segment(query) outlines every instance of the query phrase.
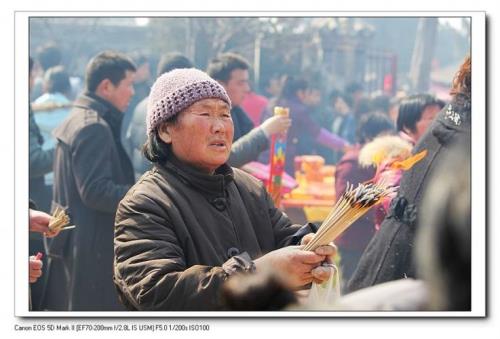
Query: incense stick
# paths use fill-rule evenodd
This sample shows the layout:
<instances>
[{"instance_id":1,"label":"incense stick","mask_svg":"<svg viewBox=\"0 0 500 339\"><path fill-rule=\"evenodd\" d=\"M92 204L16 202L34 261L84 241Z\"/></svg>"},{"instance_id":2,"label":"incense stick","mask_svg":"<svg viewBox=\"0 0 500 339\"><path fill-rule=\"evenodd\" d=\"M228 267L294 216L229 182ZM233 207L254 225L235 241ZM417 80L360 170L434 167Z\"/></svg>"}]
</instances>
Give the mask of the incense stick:
<instances>
[{"instance_id":1,"label":"incense stick","mask_svg":"<svg viewBox=\"0 0 500 339\"><path fill-rule=\"evenodd\" d=\"M372 184L374 183L360 184L356 187L348 183L345 191L340 198L334 205L331 211L325 219L315 235L308 244L304 246L303 250L313 250L320 246L328 244L333 241L346 230L351 225L368 211L372 207L381 201L385 197L394 192L395 187L389 187L382 183Z\"/></svg>"}]
</instances>

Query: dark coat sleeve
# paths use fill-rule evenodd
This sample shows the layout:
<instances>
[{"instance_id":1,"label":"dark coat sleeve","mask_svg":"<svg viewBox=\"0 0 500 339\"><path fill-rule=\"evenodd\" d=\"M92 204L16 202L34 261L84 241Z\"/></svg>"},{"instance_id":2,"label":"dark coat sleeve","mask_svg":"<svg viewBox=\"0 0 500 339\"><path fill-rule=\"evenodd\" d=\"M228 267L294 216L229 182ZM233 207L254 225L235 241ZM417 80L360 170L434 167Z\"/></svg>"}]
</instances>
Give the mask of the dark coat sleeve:
<instances>
[{"instance_id":1,"label":"dark coat sleeve","mask_svg":"<svg viewBox=\"0 0 500 339\"><path fill-rule=\"evenodd\" d=\"M301 225L293 224L286 214L276 207L271 197L268 193L266 189L262 186L264 192L265 200L270 218L273 230L276 245L276 249L291 245L295 245L299 244L303 236L310 232L302 233L298 231L301 229ZM308 223L304 229L305 230L309 230Z\"/></svg>"},{"instance_id":2,"label":"dark coat sleeve","mask_svg":"<svg viewBox=\"0 0 500 339\"><path fill-rule=\"evenodd\" d=\"M103 212L114 213L118 204L131 186L125 185L116 184L113 179L111 164L109 160L111 158L112 146L114 144L113 137L110 132L105 126L98 124L91 124L82 129L75 138L72 150L73 154L72 159L72 164L75 182L83 203L89 207Z\"/></svg>"},{"instance_id":3,"label":"dark coat sleeve","mask_svg":"<svg viewBox=\"0 0 500 339\"><path fill-rule=\"evenodd\" d=\"M264 132L261 128L255 128L234 142L232 146L228 164L233 167L240 167L251 161L256 161L260 153L265 150L269 147L269 141Z\"/></svg>"},{"instance_id":4,"label":"dark coat sleeve","mask_svg":"<svg viewBox=\"0 0 500 339\"><path fill-rule=\"evenodd\" d=\"M187 267L185 255L173 229L170 221L163 208L144 195L128 195L120 204L117 213L115 228L115 258L114 281L126 304L132 305L132 309L154 311L185 310L198 311L223 309L220 296L221 285L232 272L244 271L250 257L233 257L221 266L215 266L195 265Z\"/></svg>"},{"instance_id":5,"label":"dark coat sleeve","mask_svg":"<svg viewBox=\"0 0 500 339\"><path fill-rule=\"evenodd\" d=\"M54 149L47 150L43 150L41 145L39 131L35 121L31 113L30 115L29 122L29 174L30 178L35 178L40 177L48 173L52 172L53 168L54 156Z\"/></svg>"}]
</instances>

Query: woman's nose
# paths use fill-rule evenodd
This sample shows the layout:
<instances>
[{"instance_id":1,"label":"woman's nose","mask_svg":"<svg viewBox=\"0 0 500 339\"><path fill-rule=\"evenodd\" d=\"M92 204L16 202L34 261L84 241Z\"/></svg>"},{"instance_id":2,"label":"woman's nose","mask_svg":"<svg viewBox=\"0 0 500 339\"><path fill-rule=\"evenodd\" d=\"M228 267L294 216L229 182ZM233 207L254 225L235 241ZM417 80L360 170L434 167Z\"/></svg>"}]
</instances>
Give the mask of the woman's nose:
<instances>
[{"instance_id":1,"label":"woman's nose","mask_svg":"<svg viewBox=\"0 0 500 339\"><path fill-rule=\"evenodd\" d=\"M218 117L214 117L212 120L212 125L211 123L212 131L215 133L220 133L225 131L225 125L224 120Z\"/></svg>"}]
</instances>

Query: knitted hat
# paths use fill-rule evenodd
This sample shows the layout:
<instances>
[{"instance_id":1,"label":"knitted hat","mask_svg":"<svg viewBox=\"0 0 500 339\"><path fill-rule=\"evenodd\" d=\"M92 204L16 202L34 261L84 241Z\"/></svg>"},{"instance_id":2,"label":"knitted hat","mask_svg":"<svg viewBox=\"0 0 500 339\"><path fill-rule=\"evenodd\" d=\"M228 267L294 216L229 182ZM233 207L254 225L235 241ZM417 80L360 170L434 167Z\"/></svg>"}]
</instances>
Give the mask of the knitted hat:
<instances>
[{"instance_id":1,"label":"knitted hat","mask_svg":"<svg viewBox=\"0 0 500 339\"><path fill-rule=\"evenodd\" d=\"M224 88L217 82L203 72L194 68L188 69L176 69L161 75L152 86L148 100L147 109L147 131L148 135L154 132L157 127L163 122L172 117L196 102L208 98L218 98L224 101L231 107L231 102Z\"/></svg>"}]
</instances>

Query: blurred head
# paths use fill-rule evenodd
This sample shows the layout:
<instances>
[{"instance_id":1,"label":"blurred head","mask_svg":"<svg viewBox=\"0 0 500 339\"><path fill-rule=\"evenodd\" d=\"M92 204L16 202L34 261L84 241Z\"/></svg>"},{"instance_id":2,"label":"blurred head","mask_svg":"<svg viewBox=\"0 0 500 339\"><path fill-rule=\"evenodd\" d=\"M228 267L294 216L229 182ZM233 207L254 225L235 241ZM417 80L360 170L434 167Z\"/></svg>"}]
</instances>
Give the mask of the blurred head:
<instances>
[{"instance_id":1,"label":"blurred head","mask_svg":"<svg viewBox=\"0 0 500 339\"><path fill-rule=\"evenodd\" d=\"M287 76L286 80L285 80L281 95L280 97L283 99L290 99L295 98L299 99L302 103L306 103L307 98L310 88L309 84L306 80L302 78L298 78L291 76Z\"/></svg>"},{"instance_id":2,"label":"blurred head","mask_svg":"<svg viewBox=\"0 0 500 339\"><path fill-rule=\"evenodd\" d=\"M332 90L329 96L329 101L331 106L334 110L336 112L342 114L346 114L351 112L351 107L347 104L348 100L346 98L345 94L338 90Z\"/></svg>"},{"instance_id":3,"label":"blurred head","mask_svg":"<svg viewBox=\"0 0 500 339\"><path fill-rule=\"evenodd\" d=\"M65 70L63 66L56 66L48 69L45 73L44 78L44 82L43 86L46 93L60 93L65 95L69 94L71 90L71 86L68 73Z\"/></svg>"},{"instance_id":4,"label":"blurred head","mask_svg":"<svg viewBox=\"0 0 500 339\"><path fill-rule=\"evenodd\" d=\"M280 94L282 90L286 76L283 74L276 73L274 74L273 74L267 79L266 84L265 91L272 97L278 97Z\"/></svg>"},{"instance_id":5,"label":"blurred head","mask_svg":"<svg viewBox=\"0 0 500 339\"><path fill-rule=\"evenodd\" d=\"M416 95L413 95L403 98L400 102L397 120L397 129L404 132L412 138L415 143L419 140L434 120L440 110L444 107L444 103L433 96L426 94L420 94Z\"/></svg>"},{"instance_id":6,"label":"blurred head","mask_svg":"<svg viewBox=\"0 0 500 339\"><path fill-rule=\"evenodd\" d=\"M372 112L374 113L369 113L362 116L358 124L357 133L357 138L359 143L362 144L369 142L379 135L387 134L391 134L395 132L394 126L392 122L389 117L385 114L378 112Z\"/></svg>"},{"instance_id":7,"label":"blurred head","mask_svg":"<svg viewBox=\"0 0 500 339\"><path fill-rule=\"evenodd\" d=\"M149 60L146 55L139 53L137 53L132 56L132 59L136 67L136 71L134 75L134 83L143 83L147 82L150 78L151 77L150 66Z\"/></svg>"},{"instance_id":8,"label":"blurred head","mask_svg":"<svg viewBox=\"0 0 500 339\"><path fill-rule=\"evenodd\" d=\"M174 69L190 68L194 67L191 61L185 56L179 53L175 52L173 53L169 53L162 56L158 64L157 69L157 78L164 73L168 72Z\"/></svg>"},{"instance_id":9,"label":"blurred head","mask_svg":"<svg viewBox=\"0 0 500 339\"><path fill-rule=\"evenodd\" d=\"M390 102L389 113L388 111L389 116L396 126L397 124L397 119L399 110L400 100L402 98L396 97L391 98Z\"/></svg>"},{"instance_id":10,"label":"blurred head","mask_svg":"<svg viewBox=\"0 0 500 339\"><path fill-rule=\"evenodd\" d=\"M250 66L247 60L246 60L240 55L232 53L225 53L211 60L207 68L208 75L217 81L223 86L230 98L233 106L239 106L243 101L246 94L250 91L249 80L249 71Z\"/></svg>"},{"instance_id":11,"label":"blurred head","mask_svg":"<svg viewBox=\"0 0 500 339\"><path fill-rule=\"evenodd\" d=\"M181 161L207 173L212 173L220 166L226 162L230 153L234 131L230 112L231 102L224 88L205 73L196 69L178 69L165 73L157 79L148 98L147 118L148 138L144 148L144 154L151 162L160 163L166 161L171 153Z\"/></svg>"},{"instance_id":12,"label":"blurred head","mask_svg":"<svg viewBox=\"0 0 500 339\"><path fill-rule=\"evenodd\" d=\"M278 272L271 268L267 268L254 274L240 274L234 275L224 283L221 296L224 304L229 310L236 311L277 311L297 304L298 301L291 287L288 286L287 279Z\"/></svg>"},{"instance_id":13,"label":"blurred head","mask_svg":"<svg viewBox=\"0 0 500 339\"><path fill-rule=\"evenodd\" d=\"M317 88L312 88L307 91L304 99L304 103L309 106L314 107L315 107L321 104L321 90Z\"/></svg>"},{"instance_id":14,"label":"blurred head","mask_svg":"<svg viewBox=\"0 0 500 339\"><path fill-rule=\"evenodd\" d=\"M381 113L389 114L390 104L391 106L390 98L386 95L378 95L372 99L371 102L371 109L374 111L383 112Z\"/></svg>"},{"instance_id":15,"label":"blurred head","mask_svg":"<svg viewBox=\"0 0 500 339\"><path fill-rule=\"evenodd\" d=\"M345 93L349 100L348 104L352 107L356 106L363 97L364 93L363 92L363 87L360 83L355 82L348 84L345 88Z\"/></svg>"},{"instance_id":16,"label":"blurred head","mask_svg":"<svg viewBox=\"0 0 500 339\"><path fill-rule=\"evenodd\" d=\"M351 106L351 104L349 104L352 108L354 112L358 119L362 116L370 112L372 112L371 100L368 98L363 97L357 102L356 106Z\"/></svg>"},{"instance_id":17,"label":"blurred head","mask_svg":"<svg viewBox=\"0 0 500 339\"><path fill-rule=\"evenodd\" d=\"M134 90L133 85L136 68L133 62L126 55L111 51L106 51L98 54L91 59L87 66L86 73L86 90L95 94L107 101L123 113L127 108L131 98L134 94Z\"/></svg>"},{"instance_id":18,"label":"blurred head","mask_svg":"<svg viewBox=\"0 0 500 339\"><path fill-rule=\"evenodd\" d=\"M61 64L62 58L62 54L60 49L53 43L49 43L44 45L37 49L37 58L38 62L43 70L45 71L50 68Z\"/></svg>"}]
</instances>

